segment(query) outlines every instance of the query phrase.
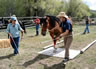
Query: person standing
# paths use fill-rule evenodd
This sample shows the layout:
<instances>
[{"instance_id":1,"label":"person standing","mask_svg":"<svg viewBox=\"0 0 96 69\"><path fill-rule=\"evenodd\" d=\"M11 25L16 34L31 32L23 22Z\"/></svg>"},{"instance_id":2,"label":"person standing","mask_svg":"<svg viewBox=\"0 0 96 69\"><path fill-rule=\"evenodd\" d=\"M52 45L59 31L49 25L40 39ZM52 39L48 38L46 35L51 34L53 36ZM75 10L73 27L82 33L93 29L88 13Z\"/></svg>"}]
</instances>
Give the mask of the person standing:
<instances>
[{"instance_id":1,"label":"person standing","mask_svg":"<svg viewBox=\"0 0 96 69\"><path fill-rule=\"evenodd\" d=\"M16 23L16 19L15 18L11 18L11 22L13 23L9 23L6 30L8 34L10 37L10 41L12 46L14 50L14 55L16 55L20 52L18 50L19 46L20 34L20 30L22 33L21 39L22 39L24 30L20 27L20 25Z\"/></svg>"},{"instance_id":2,"label":"person standing","mask_svg":"<svg viewBox=\"0 0 96 69\"><path fill-rule=\"evenodd\" d=\"M37 18L33 21L36 23L36 36L40 35L39 34L39 32L40 20L41 19Z\"/></svg>"},{"instance_id":3,"label":"person standing","mask_svg":"<svg viewBox=\"0 0 96 69\"><path fill-rule=\"evenodd\" d=\"M64 62L68 61L69 59L69 49L71 45L73 39L72 30L72 26L71 21L68 20L68 16L63 12L60 12L58 16L56 17L59 17L61 22L60 25L61 29L62 27L62 32L64 33L60 34L60 36L55 39L58 40L63 37L64 38L64 42L65 54Z\"/></svg>"},{"instance_id":4,"label":"person standing","mask_svg":"<svg viewBox=\"0 0 96 69\"><path fill-rule=\"evenodd\" d=\"M83 33L84 34L86 34L86 32L90 33L89 28L89 24L90 20L88 16L87 15L85 19L86 25L86 27Z\"/></svg>"}]
</instances>

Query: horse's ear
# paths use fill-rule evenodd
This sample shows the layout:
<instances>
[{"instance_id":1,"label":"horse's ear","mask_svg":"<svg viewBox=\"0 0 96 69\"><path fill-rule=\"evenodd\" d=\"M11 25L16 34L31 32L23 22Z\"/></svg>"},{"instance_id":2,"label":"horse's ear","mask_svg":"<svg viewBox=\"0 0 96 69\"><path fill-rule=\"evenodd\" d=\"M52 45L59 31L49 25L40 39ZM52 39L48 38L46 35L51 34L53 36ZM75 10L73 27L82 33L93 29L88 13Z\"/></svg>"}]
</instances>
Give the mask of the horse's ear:
<instances>
[{"instance_id":1,"label":"horse's ear","mask_svg":"<svg viewBox=\"0 0 96 69\"><path fill-rule=\"evenodd\" d=\"M40 24L42 24L42 18L38 18L40 19Z\"/></svg>"},{"instance_id":2,"label":"horse's ear","mask_svg":"<svg viewBox=\"0 0 96 69\"><path fill-rule=\"evenodd\" d=\"M45 21L45 18L40 18L40 22L41 26Z\"/></svg>"}]
</instances>

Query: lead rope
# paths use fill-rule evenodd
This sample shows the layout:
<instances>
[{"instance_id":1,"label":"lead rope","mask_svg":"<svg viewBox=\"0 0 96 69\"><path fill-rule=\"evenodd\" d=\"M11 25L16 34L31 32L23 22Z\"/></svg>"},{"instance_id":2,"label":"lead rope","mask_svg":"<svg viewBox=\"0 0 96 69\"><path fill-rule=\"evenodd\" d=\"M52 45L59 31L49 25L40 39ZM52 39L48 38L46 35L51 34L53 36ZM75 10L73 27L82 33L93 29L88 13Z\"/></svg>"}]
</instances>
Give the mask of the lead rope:
<instances>
[{"instance_id":1,"label":"lead rope","mask_svg":"<svg viewBox=\"0 0 96 69\"><path fill-rule=\"evenodd\" d=\"M12 37L9 35L13 42L15 46L18 53L19 53L17 46L13 38L14 37Z\"/></svg>"}]
</instances>

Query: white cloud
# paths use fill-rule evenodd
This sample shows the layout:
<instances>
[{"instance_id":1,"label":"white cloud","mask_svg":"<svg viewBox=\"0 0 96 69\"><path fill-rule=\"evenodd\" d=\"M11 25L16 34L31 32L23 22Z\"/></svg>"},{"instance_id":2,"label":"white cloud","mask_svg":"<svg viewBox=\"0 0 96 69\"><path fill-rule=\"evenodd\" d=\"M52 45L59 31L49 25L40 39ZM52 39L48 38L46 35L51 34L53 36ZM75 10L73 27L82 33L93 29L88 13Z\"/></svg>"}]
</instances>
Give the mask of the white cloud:
<instances>
[{"instance_id":1,"label":"white cloud","mask_svg":"<svg viewBox=\"0 0 96 69\"><path fill-rule=\"evenodd\" d=\"M88 5L90 9L95 10L96 10L96 0L83 0L84 3Z\"/></svg>"}]
</instances>

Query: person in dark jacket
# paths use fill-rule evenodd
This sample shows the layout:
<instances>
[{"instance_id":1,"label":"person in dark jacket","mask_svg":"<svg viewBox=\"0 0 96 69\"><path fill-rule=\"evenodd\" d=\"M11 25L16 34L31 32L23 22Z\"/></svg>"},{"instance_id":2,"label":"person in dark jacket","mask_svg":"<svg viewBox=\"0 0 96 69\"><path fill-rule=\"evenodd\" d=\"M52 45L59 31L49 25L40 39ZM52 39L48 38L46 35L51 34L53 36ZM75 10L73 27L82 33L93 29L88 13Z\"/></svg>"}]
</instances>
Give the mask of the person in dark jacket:
<instances>
[{"instance_id":1,"label":"person in dark jacket","mask_svg":"<svg viewBox=\"0 0 96 69\"><path fill-rule=\"evenodd\" d=\"M84 34L85 34L87 33L85 32L90 33L89 28L89 24L90 20L88 16L87 15L85 20L86 24L86 27L83 33Z\"/></svg>"},{"instance_id":2,"label":"person in dark jacket","mask_svg":"<svg viewBox=\"0 0 96 69\"><path fill-rule=\"evenodd\" d=\"M64 12L60 12L58 16L56 17L59 17L61 22L60 27L62 28L62 32L63 32L60 36L55 39L58 40L63 37L64 38L64 42L65 54L64 62L68 61L69 59L69 49L71 45L73 39L72 30L72 26L71 22L68 18L68 17Z\"/></svg>"}]
</instances>

